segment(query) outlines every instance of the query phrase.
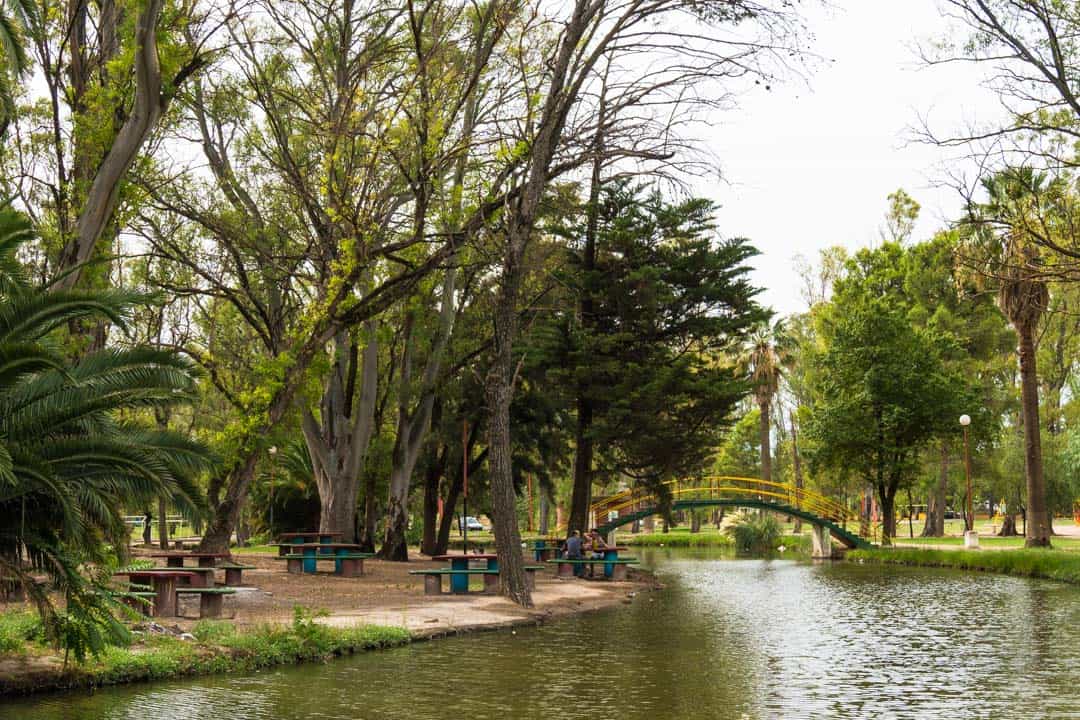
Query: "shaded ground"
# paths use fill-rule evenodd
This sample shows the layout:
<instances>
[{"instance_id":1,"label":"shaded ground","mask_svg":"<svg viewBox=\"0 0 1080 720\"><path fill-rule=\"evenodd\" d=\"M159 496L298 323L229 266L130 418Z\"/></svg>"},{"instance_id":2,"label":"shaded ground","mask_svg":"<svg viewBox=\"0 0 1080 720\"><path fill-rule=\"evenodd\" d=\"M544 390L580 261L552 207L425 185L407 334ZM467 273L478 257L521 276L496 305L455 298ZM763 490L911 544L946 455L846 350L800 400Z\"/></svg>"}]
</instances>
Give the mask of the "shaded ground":
<instances>
[{"instance_id":1,"label":"shaded ground","mask_svg":"<svg viewBox=\"0 0 1080 720\"><path fill-rule=\"evenodd\" d=\"M245 554L237 558L243 563L257 568L243 572L244 585L236 595L226 597L224 615L240 626L269 622L290 622L296 605L328 611L329 616L320 620L329 624L348 625L363 623L404 627L417 635L431 635L542 620L547 618L616 605L641 586L646 576L635 573L629 582L565 580L555 577L553 569L538 572L534 608L526 610L500 597L472 593L466 596L424 596L422 577L407 574L410 570L447 567L445 563L417 559L406 564L366 559L364 578L342 578L325 571L313 575L296 575L285 572L285 562L272 555ZM192 624L198 615L198 599L182 600L183 619L177 622L182 628ZM481 582L474 578L473 590L479 589Z\"/></svg>"}]
</instances>

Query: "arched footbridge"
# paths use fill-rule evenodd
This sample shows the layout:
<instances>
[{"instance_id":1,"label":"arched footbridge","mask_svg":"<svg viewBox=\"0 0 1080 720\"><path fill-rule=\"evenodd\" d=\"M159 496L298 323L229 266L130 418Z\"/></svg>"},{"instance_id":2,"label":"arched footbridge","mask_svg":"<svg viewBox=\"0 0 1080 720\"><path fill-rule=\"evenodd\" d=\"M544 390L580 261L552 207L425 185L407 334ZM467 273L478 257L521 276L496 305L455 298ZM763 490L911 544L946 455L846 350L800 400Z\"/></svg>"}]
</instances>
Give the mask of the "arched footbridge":
<instances>
[{"instance_id":1,"label":"arched footbridge","mask_svg":"<svg viewBox=\"0 0 1080 720\"><path fill-rule=\"evenodd\" d=\"M867 536L870 531L864 526L860 527L861 534L847 529L848 524L860 525L857 515L835 500L825 495L793 485L743 477L715 476L693 481L672 481L664 484L671 498L671 510L717 507L759 508L799 518L812 525L814 532L814 557L831 557L831 537L847 548L870 548L872 544ZM662 512L662 504L657 494L644 488L637 488L599 499L589 509L595 525L604 535L617 528Z\"/></svg>"}]
</instances>

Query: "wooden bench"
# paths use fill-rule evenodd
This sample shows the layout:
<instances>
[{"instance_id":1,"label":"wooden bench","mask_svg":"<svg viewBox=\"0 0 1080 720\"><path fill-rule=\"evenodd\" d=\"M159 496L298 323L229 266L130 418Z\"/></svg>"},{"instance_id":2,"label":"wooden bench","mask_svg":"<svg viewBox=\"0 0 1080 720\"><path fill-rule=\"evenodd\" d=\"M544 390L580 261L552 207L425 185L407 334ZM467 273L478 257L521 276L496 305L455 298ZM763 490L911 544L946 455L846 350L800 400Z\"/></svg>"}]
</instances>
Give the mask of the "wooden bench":
<instances>
[{"instance_id":1,"label":"wooden bench","mask_svg":"<svg viewBox=\"0 0 1080 720\"><path fill-rule=\"evenodd\" d=\"M498 590L498 583L499 569L466 569L445 568L441 569L413 570L408 573L423 576L425 584L425 595L442 595L442 577L447 576L465 576L478 575L482 576L484 583L483 593L488 594L495 594ZM537 570L541 570L544 566L532 566L526 565L524 569L526 574L526 583L530 589L535 589L535 574Z\"/></svg>"},{"instance_id":2,"label":"wooden bench","mask_svg":"<svg viewBox=\"0 0 1080 720\"><path fill-rule=\"evenodd\" d=\"M199 588L190 587L183 587L176 590L177 596L184 594L198 594L200 598L200 618L217 618L221 616L224 596L237 593L235 589L227 587Z\"/></svg>"},{"instance_id":3,"label":"wooden bench","mask_svg":"<svg viewBox=\"0 0 1080 720\"><path fill-rule=\"evenodd\" d=\"M358 577L364 575L363 560L369 558L374 557L374 553L351 553L306 555L300 554L288 554L278 558L286 560L288 572L294 574L303 574L305 563L315 563L321 561L335 561L334 573L346 577Z\"/></svg>"},{"instance_id":4,"label":"wooden bench","mask_svg":"<svg viewBox=\"0 0 1080 720\"><path fill-rule=\"evenodd\" d=\"M256 566L238 564L233 562L221 563L216 568L225 570L225 586L232 586L241 585L242 571L247 570L256 569Z\"/></svg>"},{"instance_id":5,"label":"wooden bench","mask_svg":"<svg viewBox=\"0 0 1080 720\"><path fill-rule=\"evenodd\" d=\"M627 574L627 565L638 564L638 560L634 558L605 559L601 558L593 559L574 559L560 558L546 561L548 564L557 564L557 576L566 578L574 576L574 567L587 565L592 566L599 565L612 567L611 579L618 581L626 580Z\"/></svg>"}]
</instances>

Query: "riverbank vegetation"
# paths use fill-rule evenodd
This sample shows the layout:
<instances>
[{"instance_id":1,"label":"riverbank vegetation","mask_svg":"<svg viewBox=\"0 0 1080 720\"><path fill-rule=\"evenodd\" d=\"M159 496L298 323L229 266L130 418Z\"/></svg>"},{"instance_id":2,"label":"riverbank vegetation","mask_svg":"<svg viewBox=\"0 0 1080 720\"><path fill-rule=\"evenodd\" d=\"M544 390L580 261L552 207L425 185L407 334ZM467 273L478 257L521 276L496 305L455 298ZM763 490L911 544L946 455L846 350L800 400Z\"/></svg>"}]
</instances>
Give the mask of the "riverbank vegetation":
<instances>
[{"instance_id":1,"label":"riverbank vegetation","mask_svg":"<svg viewBox=\"0 0 1080 720\"><path fill-rule=\"evenodd\" d=\"M130 642L122 645L109 645L88 662L80 664L33 663L34 658L51 658L52 650L39 617L35 613L17 611L0 614L0 651L22 655L30 669L0 679L0 693L30 692L51 689L100 686L138 681L231 672L247 672L272 666L324 660L336 656L403 645L410 641L410 634L402 628L374 626L336 627L319 624L312 613L297 607L292 624L259 626L241 629L226 621L202 620L195 624L190 633L181 635L156 630L148 624L138 625Z\"/></svg>"},{"instance_id":2,"label":"riverbank vegetation","mask_svg":"<svg viewBox=\"0 0 1080 720\"><path fill-rule=\"evenodd\" d=\"M847 553L846 560L853 562L951 568L965 570L991 572L1028 577L1042 578L1076 584L1080 584L1080 553L1063 552L1047 549L1024 548L988 551L967 550L913 549L894 548L895 549L853 550Z\"/></svg>"}]
</instances>

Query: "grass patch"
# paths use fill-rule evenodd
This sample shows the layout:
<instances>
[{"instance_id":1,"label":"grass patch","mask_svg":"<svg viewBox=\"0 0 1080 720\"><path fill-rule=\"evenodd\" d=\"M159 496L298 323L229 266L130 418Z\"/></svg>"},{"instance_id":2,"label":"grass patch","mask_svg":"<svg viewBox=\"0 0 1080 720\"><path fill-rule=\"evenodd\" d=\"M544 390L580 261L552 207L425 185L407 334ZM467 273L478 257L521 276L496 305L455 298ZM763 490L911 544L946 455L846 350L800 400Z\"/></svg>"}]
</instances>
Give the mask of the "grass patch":
<instances>
[{"instance_id":1,"label":"grass patch","mask_svg":"<svg viewBox=\"0 0 1080 720\"><path fill-rule=\"evenodd\" d=\"M409 632L402 628L366 625L342 628L326 626L315 621L318 616L298 607L291 625L264 625L241 630L226 621L201 621L193 627L194 641L167 635L149 635L139 638L128 647L110 646L99 656L80 666L71 664L50 683L42 683L42 677L31 678L33 685L20 686L20 677L0 679L0 692L21 692L78 687L89 687L184 676L253 671L271 666L323 660L337 656L407 644L410 640ZM19 638L18 648L4 652L24 652L32 647L39 652L45 648L35 642L31 625L24 617L31 614L19 612L0 615L0 632L5 639Z\"/></svg>"},{"instance_id":2,"label":"grass patch","mask_svg":"<svg viewBox=\"0 0 1080 720\"><path fill-rule=\"evenodd\" d=\"M1080 555L1051 549L1025 549L990 551L968 550L908 549L894 548L893 549L851 550L846 555L847 560L867 563L952 568L1048 579L1076 584L1080 584Z\"/></svg>"},{"instance_id":3,"label":"grass patch","mask_svg":"<svg viewBox=\"0 0 1080 720\"><path fill-rule=\"evenodd\" d=\"M660 533L618 534L617 539L618 544L623 545L641 547L714 547L730 548L734 546L734 541L728 537L715 532L709 533L671 532L667 533Z\"/></svg>"}]
</instances>

